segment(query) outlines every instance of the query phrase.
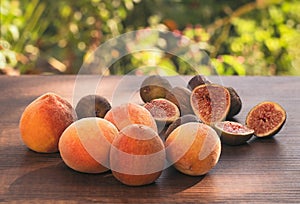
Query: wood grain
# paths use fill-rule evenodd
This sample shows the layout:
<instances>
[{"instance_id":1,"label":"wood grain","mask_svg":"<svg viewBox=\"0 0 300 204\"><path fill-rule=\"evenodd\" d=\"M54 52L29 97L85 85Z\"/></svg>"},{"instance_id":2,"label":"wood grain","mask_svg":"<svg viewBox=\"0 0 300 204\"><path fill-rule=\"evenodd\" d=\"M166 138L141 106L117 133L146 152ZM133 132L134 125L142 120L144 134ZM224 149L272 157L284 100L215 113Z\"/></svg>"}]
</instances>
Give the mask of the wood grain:
<instances>
[{"instance_id":1,"label":"wood grain","mask_svg":"<svg viewBox=\"0 0 300 204\"><path fill-rule=\"evenodd\" d=\"M77 100L74 96L83 90L82 94L90 92L95 92L106 97L115 104L128 100L141 103L137 93L138 87L143 78L139 77L129 76L127 78L115 76L101 78L97 76L81 76L79 80L74 76L28 76L14 77L0 76L0 85L1 91L0 102L0 202L7 202L28 203L35 202L40 203L65 202L76 203L80 202L97 203L158 203L241 202L253 203L258 202L300 203L300 197L300 77L209 77L214 82L234 87L242 98L243 104L242 110L235 119L243 123L248 112L254 105L265 100L275 101L282 105L287 111L287 121L283 128L273 139L259 139L253 138L248 144L234 147L223 145L220 161L207 175L199 177L192 177L181 174L172 167L166 169L156 183L141 187L129 187L121 184L115 180L110 172L96 175L78 173L65 166L60 157L59 153L51 154L39 154L27 149L21 140L18 125L20 117L25 107L38 96L46 92L55 92L68 100L74 105ZM185 83L191 77L186 76L182 77L169 77L174 85ZM91 87L95 84L98 84L96 88Z\"/></svg>"}]
</instances>

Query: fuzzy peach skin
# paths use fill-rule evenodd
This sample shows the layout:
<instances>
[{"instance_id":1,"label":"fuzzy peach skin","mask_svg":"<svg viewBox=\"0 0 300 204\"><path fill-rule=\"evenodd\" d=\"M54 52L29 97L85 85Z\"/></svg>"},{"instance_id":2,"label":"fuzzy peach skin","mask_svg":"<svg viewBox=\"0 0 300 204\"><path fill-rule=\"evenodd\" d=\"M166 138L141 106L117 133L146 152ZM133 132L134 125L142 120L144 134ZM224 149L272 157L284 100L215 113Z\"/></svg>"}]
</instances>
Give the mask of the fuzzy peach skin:
<instances>
[{"instance_id":1,"label":"fuzzy peach skin","mask_svg":"<svg viewBox=\"0 0 300 204\"><path fill-rule=\"evenodd\" d=\"M109 170L109 153L112 141L118 133L117 128L113 124L108 121L101 118L95 117L87 117L79 120L71 124L63 133L59 141L59 148L60 154L62 158L66 165L74 170L85 173L100 173L105 172Z\"/></svg>"},{"instance_id":2,"label":"fuzzy peach skin","mask_svg":"<svg viewBox=\"0 0 300 204\"><path fill-rule=\"evenodd\" d=\"M26 146L30 149L37 152L44 153L52 153L58 151L58 145L59 139L63 131L73 122L77 119L75 111L71 105L68 101L53 93L46 93L36 99L29 104L25 109L21 117L19 124L20 131L21 137Z\"/></svg>"},{"instance_id":3,"label":"fuzzy peach skin","mask_svg":"<svg viewBox=\"0 0 300 204\"><path fill-rule=\"evenodd\" d=\"M137 104L131 103L127 103L120 105L112 108L112 109L107 112L104 118L109 121L111 122L120 130L127 126L131 124L140 124L145 125L151 128L157 132L157 126L155 121L150 112L145 108Z\"/></svg>"},{"instance_id":4,"label":"fuzzy peach skin","mask_svg":"<svg viewBox=\"0 0 300 204\"><path fill-rule=\"evenodd\" d=\"M122 183L131 186L139 186L149 184L154 182L161 175L166 159L165 148L163 142L155 131L149 127L143 125L133 124L126 127L120 131L118 135L113 142L110 153L110 165L112 172L113 176Z\"/></svg>"},{"instance_id":5,"label":"fuzzy peach skin","mask_svg":"<svg viewBox=\"0 0 300 204\"><path fill-rule=\"evenodd\" d=\"M205 124L195 122L191 122L182 125L173 130L167 139L165 145L166 145L167 159L173 164L176 169L185 174L193 176L198 176L203 175L209 172L217 163L219 159L221 151L221 143L219 137L215 131L209 126Z\"/></svg>"}]
</instances>

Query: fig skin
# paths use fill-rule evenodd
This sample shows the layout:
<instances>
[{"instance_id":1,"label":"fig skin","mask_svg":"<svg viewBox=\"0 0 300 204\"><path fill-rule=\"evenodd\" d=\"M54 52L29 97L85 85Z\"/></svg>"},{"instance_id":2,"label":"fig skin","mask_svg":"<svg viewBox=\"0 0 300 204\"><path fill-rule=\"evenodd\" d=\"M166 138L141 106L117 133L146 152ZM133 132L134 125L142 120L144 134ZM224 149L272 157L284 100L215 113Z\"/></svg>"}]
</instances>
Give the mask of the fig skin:
<instances>
[{"instance_id":1,"label":"fig skin","mask_svg":"<svg viewBox=\"0 0 300 204\"><path fill-rule=\"evenodd\" d=\"M140 96L144 103L149 102L154 99L161 98L165 98L166 95L169 90L171 90L172 87L168 80L158 75L151 75L144 79L144 80L141 85L140 90Z\"/></svg>"},{"instance_id":2,"label":"fig skin","mask_svg":"<svg viewBox=\"0 0 300 204\"><path fill-rule=\"evenodd\" d=\"M223 121L221 122L217 122L214 126L214 128L220 137L222 143L233 146L236 145L241 145L247 143L247 141L251 139L255 130L248 128L248 127L237 122L229 121ZM227 127L225 126L231 126L233 130L232 131L226 130Z\"/></svg>"},{"instance_id":3,"label":"fig skin","mask_svg":"<svg viewBox=\"0 0 300 204\"><path fill-rule=\"evenodd\" d=\"M247 127L254 129L254 135L258 137L271 137L276 135L281 129L285 123L287 117L286 112L283 107L278 104L278 103L270 101L264 101L254 106L249 112L246 117L246 122L245 122ZM269 129L264 130L262 129L269 125ZM270 125L273 125L273 127L270 127Z\"/></svg>"},{"instance_id":4,"label":"fig skin","mask_svg":"<svg viewBox=\"0 0 300 204\"><path fill-rule=\"evenodd\" d=\"M197 75L196 75L191 78L188 83L187 88L192 91L198 86L201 85L207 84L211 84L211 81L207 79L204 75L199 75L201 74Z\"/></svg>"},{"instance_id":5,"label":"fig skin","mask_svg":"<svg viewBox=\"0 0 300 204\"><path fill-rule=\"evenodd\" d=\"M191 106L196 116L205 124L213 126L217 122L223 121L226 117L229 111L230 107L230 94L228 90L223 86L216 84L205 84L196 87L192 92L190 99Z\"/></svg>"},{"instance_id":6,"label":"fig skin","mask_svg":"<svg viewBox=\"0 0 300 204\"><path fill-rule=\"evenodd\" d=\"M189 89L182 87L177 87L179 86L175 87L174 87L168 92L167 93L165 98L170 101L174 103L179 108L181 116L189 114L194 114L190 102L190 98L191 92Z\"/></svg>"},{"instance_id":7,"label":"fig skin","mask_svg":"<svg viewBox=\"0 0 300 204\"><path fill-rule=\"evenodd\" d=\"M229 112L227 116L228 119L231 119L241 111L242 107L242 103L241 99L236 91L233 87L226 87L230 94L230 107Z\"/></svg>"},{"instance_id":8,"label":"fig skin","mask_svg":"<svg viewBox=\"0 0 300 204\"><path fill-rule=\"evenodd\" d=\"M104 97L99 95L93 94L91 95L87 95L81 98L77 104L75 110L79 119L89 117L95 117L104 118L105 114L111 109L111 105L108 100Z\"/></svg>"},{"instance_id":9,"label":"fig skin","mask_svg":"<svg viewBox=\"0 0 300 204\"><path fill-rule=\"evenodd\" d=\"M179 126L189 122L197 122L202 123L200 119L196 116L192 114L188 114L180 117L176 120L170 124L164 133L164 138L167 139L167 138L174 129L175 129Z\"/></svg>"}]
</instances>

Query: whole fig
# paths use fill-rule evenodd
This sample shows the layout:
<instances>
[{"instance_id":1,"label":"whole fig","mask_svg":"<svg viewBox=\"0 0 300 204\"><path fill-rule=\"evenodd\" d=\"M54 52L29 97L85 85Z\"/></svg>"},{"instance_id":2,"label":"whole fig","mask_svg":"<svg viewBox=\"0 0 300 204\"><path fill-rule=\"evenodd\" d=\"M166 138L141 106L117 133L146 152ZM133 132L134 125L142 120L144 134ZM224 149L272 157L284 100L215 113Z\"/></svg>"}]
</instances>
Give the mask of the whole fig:
<instances>
[{"instance_id":1,"label":"whole fig","mask_svg":"<svg viewBox=\"0 0 300 204\"><path fill-rule=\"evenodd\" d=\"M168 80L158 75L154 75L147 77L142 83L140 89L140 94L141 98L145 103L150 101L154 99L161 98L165 98L166 94L172 87Z\"/></svg>"},{"instance_id":2,"label":"whole fig","mask_svg":"<svg viewBox=\"0 0 300 204\"><path fill-rule=\"evenodd\" d=\"M180 112L181 115L192 114L194 114L190 102L190 98L191 92L189 89L182 87L174 87L167 93L165 98L170 101L174 103L179 108Z\"/></svg>"},{"instance_id":3,"label":"whole fig","mask_svg":"<svg viewBox=\"0 0 300 204\"><path fill-rule=\"evenodd\" d=\"M81 98L77 104L75 110L79 119L89 117L97 117L104 118L105 114L111 109L111 106L109 102L105 97L99 95L95 95L91 94L93 95L87 95Z\"/></svg>"},{"instance_id":4,"label":"whole fig","mask_svg":"<svg viewBox=\"0 0 300 204\"><path fill-rule=\"evenodd\" d=\"M228 112L227 118L233 118L233 116L237 115L240 111L242 107L242 102L239 96L234 88L230 87L226 87L230 94L230 103L231 101L230 105L229 114Z\"/></svg>"},{"instance_id":5,"label":"whole fig","mask_svg":"<svg viewBox=\"0 0 300 204\"><path fill-rule=\"evenodd\" d=\"M211 81L207 79L204 75L199 75L201 74L193 76L190 80L189 80L187 88L191 90L191 91L196 87L200 85L207 84L211 84Z\"/></svg>"},{"instance_id":6,"label":"whole fig","mask_svg":"<svg viewBox=\"0 0 300 204\"><path fill-rule=\"evenodd\" d=\"M171 132L179 126L186 123L191 122L199 122L199 123L201 122L199 118L196 116L191 114L187 114L187 115L182 116L170 124L166 130L164 134L164 137L167 138Z\"/></svg>"}]
</instances>

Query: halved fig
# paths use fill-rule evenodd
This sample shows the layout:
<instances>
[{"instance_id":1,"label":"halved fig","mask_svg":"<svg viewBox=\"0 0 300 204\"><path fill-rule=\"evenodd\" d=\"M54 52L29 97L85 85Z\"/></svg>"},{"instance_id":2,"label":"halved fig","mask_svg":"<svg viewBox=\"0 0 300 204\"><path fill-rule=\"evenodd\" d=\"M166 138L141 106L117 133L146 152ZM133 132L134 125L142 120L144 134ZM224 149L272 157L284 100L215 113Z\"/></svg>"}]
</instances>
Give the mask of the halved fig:
<instances>
[{"instance_id":1,"label":"halved fig","mask_svg":"<svg viewBox=\"0 0 300 204\"><path fill-rule=\"evenodd\" d=\"M164 137L167 138L171 132L179 126L186 123L191 122L197 122L201 123L200 119L196 116L191 114L188 114L180 117L169 125L164 134Z\"/></svg>"},{"instance_id":2,"label":"halved fig","mask_svg":"<svg viewBox=\"0 0 300 204\"><path fill-rule=\"evenodd\" d=\"M201 74L193 76L190 80L189 80L187 88L191 90L191 91L196 87L200 85L207 84L211 84L211 82L203 75L199 75Z\"/></svg>"},{"instance_id":3,"label":"halved fig","mask_svg":"<svg viewBox=\"0 0 300 204\"><path fill-rule=\"evenodd\" d=\"M230 94L231 103L228 115L227 114L227 118L233 118L233 116L237 115L240 111L242 107L242 102L238 94L234 88L230 87L226 87Z\"/></svg>"},{"instance_id":4,"label":"halved fig","mask_svg":"<svg viewBox=\"0 0 300 204\"><path fill-rule=\"evenodd\" d=\"M194 113L191 106L190 102L190 98L191 92L189 89L182 87L177 86L177 87L172 88L169 92L168 91L165 98L170 101L174 103L179 108L180 112L181 115L192 114Z\"/></svg>"},{"instance_id":5,"label":"halved fig","mask_svg":"<svg viewBox=\"0 0 300 204\"><path fill-rule=\"evenodd\" d=\"M225 119L229 111L230 107L230 94L228 90L224 87L220 85L214 84L205 84L196 87L192 92L190 99L191 106L196 116L205 124L212 125L217 122L221 121Z\"/></svg>"},{"instance_id":6,"label":"halved fig","mask_svg":"<svg viewBox=\"0 0 300 204\"><path fill-rule=\"evenodd\" d=\"M157 122L170 123L174 121L180 117L180 113L178 108L175 104L168 100L166 99L161 98L157 99L154 99L149 102L147 102L144 106L151 114L153 117Z\"/></svg>"},{"instance_id":7,"label":"halved fig","mask_svg":"<svg viewBox=\"0 0 300 204\"><path fill-rule=\"evenodd\" d=\"M254 129L254 134L258 137L263 137L272 136L279 132L286 120L286 112L278 103L269 101L265 101L256 105L256 106L251 109L246 118L246 125L250 128Z\"/></svg>"},{"instance_id":8,"label":"halved fig","mask_svg":"<svg viewBox=\"0 0 300 204\"><path fill-rule=\"evenodd\" d=\"M248 127L237 122L229 121L224 121L220 122L216 122L214 128L215 126L216 131L219 135L222 143L230 145L240 145L245 143L253 136L254 130L249 128Z\"/></svg>"},{"instance_id":9,"label":"halved fig","mask_svg":"<svg viewBox=\"0 0 300 204\"><path fill-rule=\"evenodd\" d=\"M141 98L145 103L150 101L154 99L161 98L165 98L166 94L172 87L168 80L158 75L151 75L144 79L144 80L141 85L140 90L140 94Z\"/></svg>"}]
</instances>

